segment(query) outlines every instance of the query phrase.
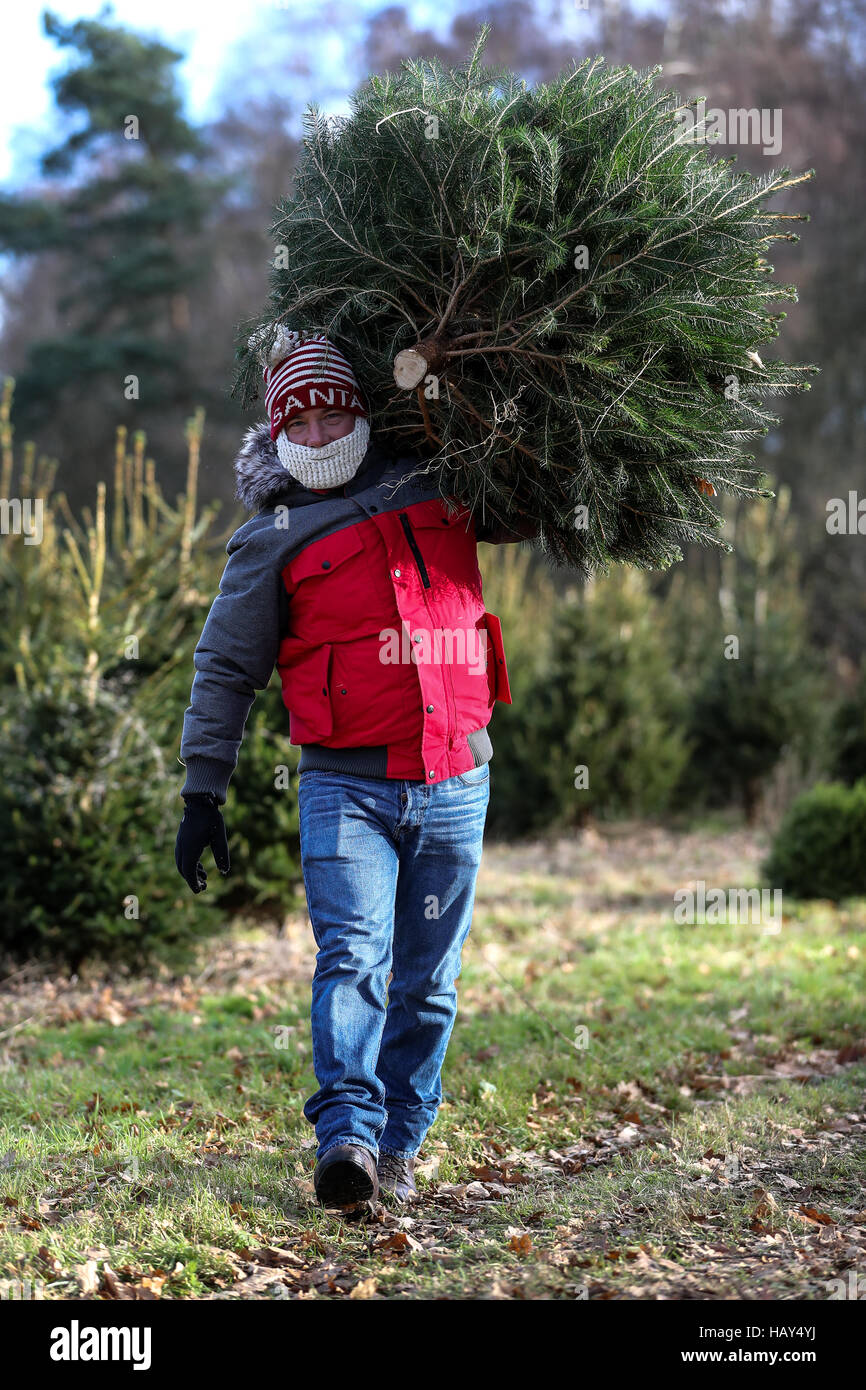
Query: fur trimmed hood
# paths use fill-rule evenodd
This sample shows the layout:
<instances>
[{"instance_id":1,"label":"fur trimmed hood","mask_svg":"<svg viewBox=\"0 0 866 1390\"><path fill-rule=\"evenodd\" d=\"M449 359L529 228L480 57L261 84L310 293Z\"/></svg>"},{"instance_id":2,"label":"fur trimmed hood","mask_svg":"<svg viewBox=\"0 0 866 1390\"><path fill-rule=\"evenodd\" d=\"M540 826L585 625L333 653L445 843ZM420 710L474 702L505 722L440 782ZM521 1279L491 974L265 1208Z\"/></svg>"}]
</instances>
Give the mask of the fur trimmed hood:
<instances>
[{"instance_id":1,"label":"fur trimmed hood","mask_svg":"<svg viewBox=\"0 0 866 1390\"><path fill-rule=\"evenodd\" d=\"M249 512L255 512L266 506L280 494L306 491L287 471L282 464L270 435L270 422L264 421L250 427L246 432L234 464L236 484L235 496Z\"/></svg>"}]
</instances>

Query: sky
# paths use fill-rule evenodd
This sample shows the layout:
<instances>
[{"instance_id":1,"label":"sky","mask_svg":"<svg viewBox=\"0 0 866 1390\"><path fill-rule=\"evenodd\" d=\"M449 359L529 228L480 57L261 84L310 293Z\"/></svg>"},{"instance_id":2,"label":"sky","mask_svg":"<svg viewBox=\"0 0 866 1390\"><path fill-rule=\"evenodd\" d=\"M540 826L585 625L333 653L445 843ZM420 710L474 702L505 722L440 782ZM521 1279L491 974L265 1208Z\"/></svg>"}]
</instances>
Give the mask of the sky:
<instances>
[{"instance_id":1,"label":"sky","mask_svg":"<svg viewBox=\"0 0 866 1390\"><path fill-rule=\"evenodd\" d=\"M319 101L330 114L349 114L349 105L341 93L341 79L350 67L352 39L361 33L364 17L386 8L390 0L231 0L146 0L112 0L110 18L140 32L158 37L188 55L175 69L186 98L186 114L195 125L219 114L218 94L225 91L225 79L250 33L265 35L271 22L282 30L311 19L311 27L304 26L303 41L312 57L313 18L321 19L321 40L314 48L318 69L311 72L304 98ZM8 187L23 186L36 172L39 155L58 140L52 126L51 74L64 69L74 56L69 49L61 49L43 34L41 15L46 8L65 21L98 17L106 0L12 0L4 12L3 29L7 57L0 82L0 182ZM404 5L415 28L426 28L444 39L453 16L470 7L461 0L391 0ZM577 35L586 20L585 4L560 0L564 27ZM544 13L555 0L536 0L537 8ZM495 23L496 0L492 0L486 16ZM648 0L636 0L642 9Z\"/></svg>"},{"instance_id":2,"label":"sky","mask_svg":"<svg viewBox=\"0 0 866 1390\"><path fill-rule=\"evenodd\" d=\"M189 55L176 69L186 94L188 115L194 124L217 114L213 100L224 68L230 64L233 47L251 31L266 26L269 16L282 26L322 8L311 0L235 0L230 4L204 0L112 0L112 18L140 32L153 34ZM3 23L5 58L0 86L0 183L20 184L34 168L40 151L53 142L50 75L66 66L72 56L69 49L61 49L43 34L41 16L46 8L66 21L99 16L104 0L18 0L5 9ZM427 0L413 0L406 5L416 25L444 31L456 6ZM344 41L350 40L352 27L366 15L383 8L382 0L348 0L339 7L346 20ZM339 72L339 47L332 32L319 49L322 60Z\"/></svg>"},{"instance_id":3,"label":"sky","mask_svg":"<svg viewBox=\"0 0 866 1390\"><path fill-rule=\"evenodd\" d=\"M352 41L361 35L365 17L401 2L414 26L445 38L454 15L478 7L463 0L230 0L111 0L110 18L141 33L155 36L187 54L175 70L186 97L186 114L194 125L219 115L226 80L252 34L265 36L271 23L283 31L300 24L307 56L316 58L302 101L317 100L329 114L349 114L348 99L342 94L343 78L350 79ZM98 17L107 0L10 0L3 13L4 62L0 84L0 183L10 188L22 186L36 176L39 155L59 140L52 124L51 74L64 69L75 56L67 49L61 49L43 34L41 16L46 8L65 21ZM556 31L576 39L585 29L587 0L535 0L535 9L543 14L557 9ZM630 0L634 9L657 8L664 0ZM495 24L496 0L490 0L485 16ZM316 19L321 24L321 39L312 52Z\"/></svg>"}]
</instances>

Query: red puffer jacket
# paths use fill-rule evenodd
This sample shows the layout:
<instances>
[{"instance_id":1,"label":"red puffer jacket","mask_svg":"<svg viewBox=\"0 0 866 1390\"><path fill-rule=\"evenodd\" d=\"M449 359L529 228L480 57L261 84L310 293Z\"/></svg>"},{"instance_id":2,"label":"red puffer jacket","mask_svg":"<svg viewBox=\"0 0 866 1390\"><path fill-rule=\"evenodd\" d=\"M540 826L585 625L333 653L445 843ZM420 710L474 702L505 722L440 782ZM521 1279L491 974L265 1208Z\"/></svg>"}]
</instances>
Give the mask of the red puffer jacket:
<instances>
[{"instance_id":1,"label":"red puffer jacket","mask_svg":"<svg viewBox=\"0 0 866 1390\"><path fill-rule=\"evenodd\" d=\"M188 772L182 792L214 790L223 800L255 689L265 687L276 664L289 717L290 742L301 746L300 771L316 766L367 776L442 781L488 761L493 752L487 730L495 701L512 702L499 618L485 609L476 541L511 541L531 536L475 522L466 508L450 509L424 477L413 481L418 459L389 454L372 444L357 474L347 485L319 495L294 483L280 465L265 425L250 430L236 465L239 497L259 512L231 538L223 580L195 653L196 674L180 749Z\"/></svg>"}]
</instances>

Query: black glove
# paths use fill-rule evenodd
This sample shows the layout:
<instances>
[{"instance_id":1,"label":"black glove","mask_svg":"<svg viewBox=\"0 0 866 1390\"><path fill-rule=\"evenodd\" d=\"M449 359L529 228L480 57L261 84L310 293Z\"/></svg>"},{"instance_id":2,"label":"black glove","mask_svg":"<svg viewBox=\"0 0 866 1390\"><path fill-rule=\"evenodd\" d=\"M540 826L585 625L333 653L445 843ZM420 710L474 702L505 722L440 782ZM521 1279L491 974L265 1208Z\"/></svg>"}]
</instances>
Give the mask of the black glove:
<instances>
[{"instance_id":1,"label":"black glove","mask_svg":"<svg viewBox=\"0 0 866 1390\"><path fill-rule=\"evenodd\" d=\"M197 893L206 889L207 876L199 857L205 847L210 846L217 866L223 877L229 873L230 863L226 829L216 796L212 793L193 793L184 797L186 807L176 839L175 858L177 868L193 892Z\"/></svg>"}]
</instances>

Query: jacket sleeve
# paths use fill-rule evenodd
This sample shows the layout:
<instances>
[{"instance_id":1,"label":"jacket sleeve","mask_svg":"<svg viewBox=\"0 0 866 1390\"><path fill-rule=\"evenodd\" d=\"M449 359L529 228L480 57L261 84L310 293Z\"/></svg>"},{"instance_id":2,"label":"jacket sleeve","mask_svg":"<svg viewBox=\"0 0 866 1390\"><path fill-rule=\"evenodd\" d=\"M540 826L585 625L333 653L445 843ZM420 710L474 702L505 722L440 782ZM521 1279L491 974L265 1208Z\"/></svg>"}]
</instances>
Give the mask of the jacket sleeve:
<instances>
[{"instance_id":1,"label":"jacket sleeve","mask_svg":"<svg viewBox=\"0 0 866 1390\"><path fill-rule=\"evenodd\" d=\"M195 671L189 704L184 716L180 753L187 774L180 795L212 791L222 805L235 768L247 718L257 690L266 689L273 672L287 618L288 600L281 576L281 563L272 517L258 516L234 533L227 546L228 559L220 584L220 590L211 607L193 656Z\"/></svg>"}]
</instances>

